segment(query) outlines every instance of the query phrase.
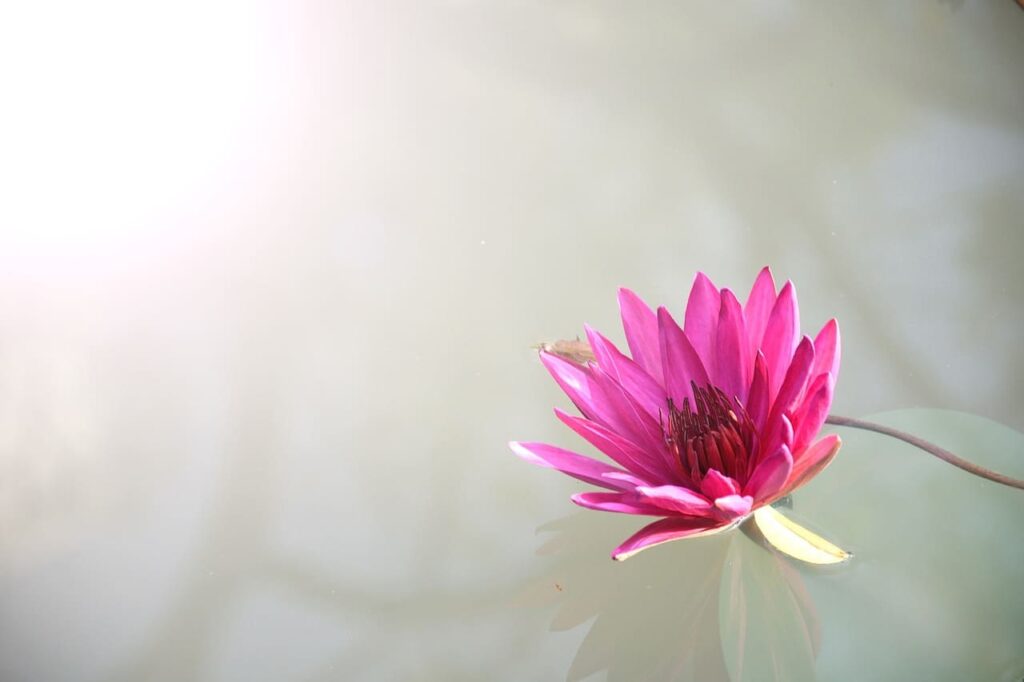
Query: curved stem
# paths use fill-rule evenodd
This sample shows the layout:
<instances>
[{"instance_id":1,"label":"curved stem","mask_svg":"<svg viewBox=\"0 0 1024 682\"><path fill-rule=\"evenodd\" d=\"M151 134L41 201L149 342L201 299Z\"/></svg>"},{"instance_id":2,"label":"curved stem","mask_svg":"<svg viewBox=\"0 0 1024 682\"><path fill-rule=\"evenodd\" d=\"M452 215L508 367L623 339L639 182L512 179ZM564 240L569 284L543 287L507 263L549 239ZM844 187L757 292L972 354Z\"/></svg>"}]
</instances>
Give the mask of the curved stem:
<instances>
[{"instance_id":1,"label":"curved stem","mask_svg":"<svg viewBox=\"0 0 1024 682\"><path fill-rule=\"evenodd\" d=\"M1013 478L991 470L963 459L949 451L920 438L896 429L871 422L858 419L834 415L829 415L826 419L826 423L871 431L892 437L905 442L923 450L950 464L977 476L1008 486L1024 490L1024 480Z\"/></svg>"}]
</instances>

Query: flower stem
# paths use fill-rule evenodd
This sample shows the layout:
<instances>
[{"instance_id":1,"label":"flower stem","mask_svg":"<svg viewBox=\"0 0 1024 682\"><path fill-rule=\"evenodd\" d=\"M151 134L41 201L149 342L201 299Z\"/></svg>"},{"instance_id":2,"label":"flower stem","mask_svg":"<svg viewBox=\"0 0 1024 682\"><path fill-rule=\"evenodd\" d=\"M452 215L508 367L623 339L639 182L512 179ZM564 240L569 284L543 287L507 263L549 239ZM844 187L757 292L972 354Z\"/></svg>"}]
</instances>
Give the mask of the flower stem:
<instances>
[{"instance_id":1,"label":"flower stem","mask_svg":"<svg viewBox=\"0 0 1024 682\"><path fill-rule=\"evenodd\" d=\"M1013 478L999 473L968 461L947 450L925 440L894 428L863 420L835 415L829 415L826 419L826 423L871 431L892 437L917 447L950 464L977 476L1008 486L1024 490L1024 480Z\"/></svg>"}]
</instances>

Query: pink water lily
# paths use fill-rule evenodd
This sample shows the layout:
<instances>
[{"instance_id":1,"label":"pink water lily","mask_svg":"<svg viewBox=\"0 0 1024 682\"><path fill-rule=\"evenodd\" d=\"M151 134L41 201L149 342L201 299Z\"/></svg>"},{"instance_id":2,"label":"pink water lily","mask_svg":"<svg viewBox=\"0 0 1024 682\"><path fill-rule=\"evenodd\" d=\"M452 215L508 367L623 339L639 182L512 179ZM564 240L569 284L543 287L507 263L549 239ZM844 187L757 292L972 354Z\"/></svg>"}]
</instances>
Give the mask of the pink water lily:
<instances>
[{"instance_id":1,"label":"pink water lily","mask_svg":"<svg viewBox=\"0 0 1024 682\"><path fill-rule=\"evenodd\" d=\"M769 268L761 270L744 305L728 288L719 289L702 273L696 274L681 327L664 306L655 312L628 288L618 292L629 357L593 328L585 327L593 360L572 359L564 354L542 351L540 359L583 416L555 410L559 419L612 460L613 465L552 445L535 442L512 442L512 450L527 461L557 470L605 490L575 494L574 503L595 510L662 517L628 538L611 554L618 561L662 542L721 531L739 524L756 510L788 494L820 472L837 453L841 440L834 433L815 440L830 408L841 356L837 321L829 320L813 340L800 334L797 300L792 283L787 282L778 293Z\"/></svg>"}]
</instances>

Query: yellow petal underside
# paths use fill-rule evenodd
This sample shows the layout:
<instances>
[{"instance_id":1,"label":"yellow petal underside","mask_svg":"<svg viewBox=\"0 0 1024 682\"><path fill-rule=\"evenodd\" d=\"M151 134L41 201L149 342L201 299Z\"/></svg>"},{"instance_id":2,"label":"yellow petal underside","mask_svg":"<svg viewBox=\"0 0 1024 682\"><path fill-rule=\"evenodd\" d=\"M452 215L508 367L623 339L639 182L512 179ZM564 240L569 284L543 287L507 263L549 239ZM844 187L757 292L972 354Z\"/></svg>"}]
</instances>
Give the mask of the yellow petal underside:
<instances>
[{"instance_id":1,"label":"yellow petal underside","mask_svg":"<svg viewBox=\"0 0 1024 682\"><path fill-rule=\"evenodd\" d=\"M805 562L819 565L839 563L849 559L852 555L789 519L769 505L756 510L754 514L755 523L762 534L771 545L783 553Z\"/></svg>"}]
</instances>

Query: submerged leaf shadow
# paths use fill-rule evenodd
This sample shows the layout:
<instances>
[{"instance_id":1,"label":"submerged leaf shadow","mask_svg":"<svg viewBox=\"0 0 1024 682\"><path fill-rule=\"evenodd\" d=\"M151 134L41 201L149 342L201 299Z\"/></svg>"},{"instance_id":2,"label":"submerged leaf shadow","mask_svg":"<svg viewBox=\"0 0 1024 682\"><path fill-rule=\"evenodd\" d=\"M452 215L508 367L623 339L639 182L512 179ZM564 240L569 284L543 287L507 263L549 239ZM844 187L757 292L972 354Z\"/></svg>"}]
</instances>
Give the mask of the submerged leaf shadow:
<instances>
[{"instance_id":1,"label":"submerged leaf shadow","mask_svg":"<svg viewBox=\"0 0 1024 682\"><path fill-rule=\"evenodd\" d=\"M555 563L532 590L556 605L551 630L569 630L594 619L568 671L567 680L574 682L605 670L608 681L661 680L712 682L814 680L814 661L821 641L817 615L799 573L787 561L738 532L671 543L621 563L608 560L609 538L617 531L606 516L595 521L592 515L578 514L545 524L538 532L551 535L537 553L552 555Z\"/></svg>"}]
</instances>

